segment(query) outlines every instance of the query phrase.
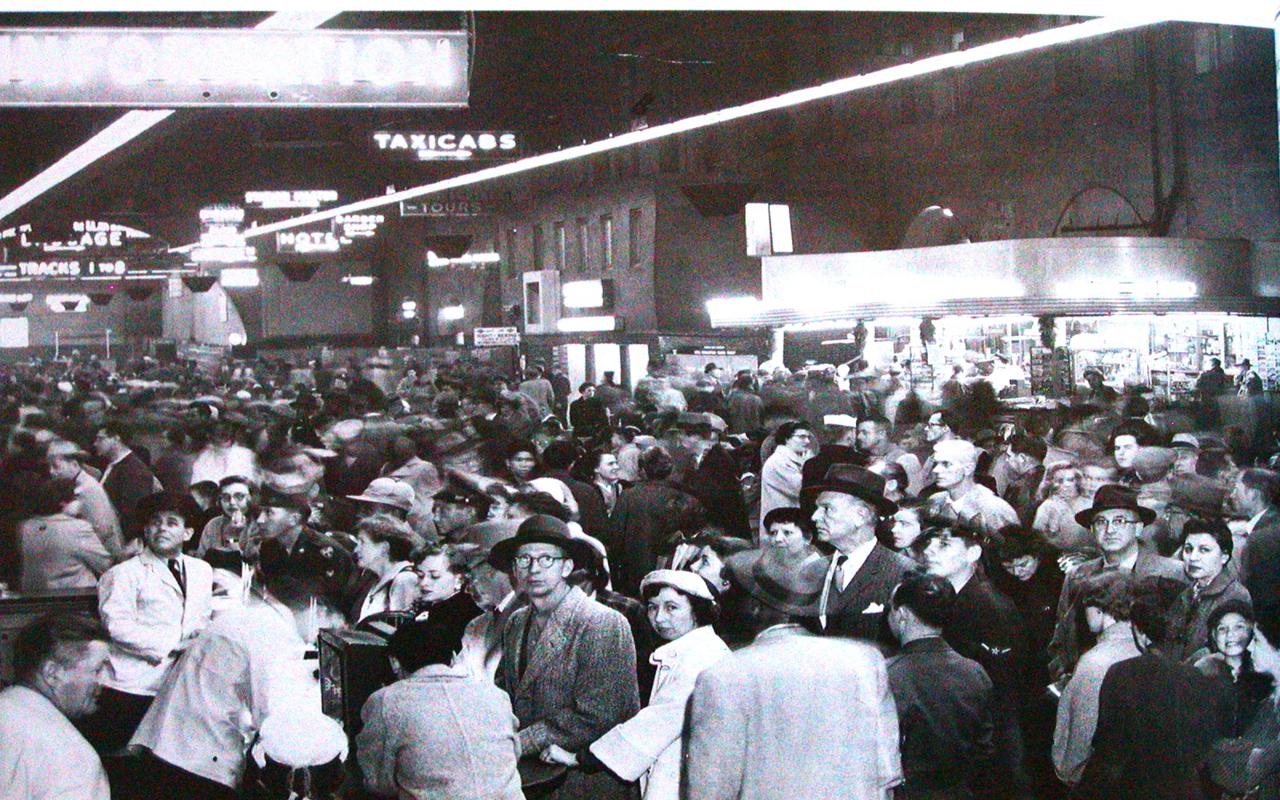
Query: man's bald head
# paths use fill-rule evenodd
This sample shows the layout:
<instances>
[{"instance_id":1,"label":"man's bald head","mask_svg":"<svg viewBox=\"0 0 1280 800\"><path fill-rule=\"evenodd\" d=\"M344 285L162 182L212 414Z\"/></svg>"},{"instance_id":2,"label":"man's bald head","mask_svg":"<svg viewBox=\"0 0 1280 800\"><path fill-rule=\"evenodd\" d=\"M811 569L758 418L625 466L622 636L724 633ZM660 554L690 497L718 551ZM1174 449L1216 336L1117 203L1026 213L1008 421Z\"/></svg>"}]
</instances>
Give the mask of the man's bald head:
<instances>
[{"instance_id":1,"label":"man's bald head","mask_svg":"<svg viewBox=\"0 0 1280 800\"><path fill-rule=\"evenodd\" d=\"M943 489L951 489L973 479L976 470L978 455L978 450L973 443L962 439L938 441L933 448L934 459L933 476L938 486Z\"/></svg>"}]
</instances>

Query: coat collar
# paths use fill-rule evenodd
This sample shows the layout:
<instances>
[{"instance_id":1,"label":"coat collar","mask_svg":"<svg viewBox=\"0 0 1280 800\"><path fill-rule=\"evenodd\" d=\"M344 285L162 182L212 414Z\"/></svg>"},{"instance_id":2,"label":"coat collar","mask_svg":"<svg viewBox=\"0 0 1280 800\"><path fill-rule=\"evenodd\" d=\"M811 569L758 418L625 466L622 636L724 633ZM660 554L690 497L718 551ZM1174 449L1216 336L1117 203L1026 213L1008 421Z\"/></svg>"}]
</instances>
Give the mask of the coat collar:
<instances>
[{"instance_id":1,"label":"coat collar","mask_svg":"<svg viewBox=\"0 0 1280 800\"><path fill-rule=\"evenodd\" d=\"M752 644L761 644L794 636L814 636L801 625L794 623L784 623L770 627L757 634Z\"/></svg>"},{"instance_id":2,"label":"coat collar","mask_svg":"<svg viewBox=\"0 0 1280 800\"><path fill-rule=\"evenodd\" d=\"M144 546L137 556L139 563L149 571L159 576L161 581L180 594L182 590L173 574L169 569L166 561ZM176 558L181 562L184 572L190 572L183 556L179 554Z\"/></svg>"},{"instance_id":3,"label":"coat collar","mask_svg":"<svg viewBox=\"0 0 1280 800\"><path fill-rule=\"evenodd\" d=\"M710 625L705 625L695 628L686 634L655 649L649 659L651 664L659 665L677 662L689 652L702 650L723 643Z\"/></svg>"},{"instance_id":4,"label":"coat collar","mask_svg":"<svg viewBox=\"0 0 1280 800\"><path fill-rule=\"evenodd\" d=\"M1215 597L1223 594L1236 579L1230 569L1224 568L1209 584L1199 591L1198 595L1202 598L1207 597Z\"/></svg>"}]
</instances>

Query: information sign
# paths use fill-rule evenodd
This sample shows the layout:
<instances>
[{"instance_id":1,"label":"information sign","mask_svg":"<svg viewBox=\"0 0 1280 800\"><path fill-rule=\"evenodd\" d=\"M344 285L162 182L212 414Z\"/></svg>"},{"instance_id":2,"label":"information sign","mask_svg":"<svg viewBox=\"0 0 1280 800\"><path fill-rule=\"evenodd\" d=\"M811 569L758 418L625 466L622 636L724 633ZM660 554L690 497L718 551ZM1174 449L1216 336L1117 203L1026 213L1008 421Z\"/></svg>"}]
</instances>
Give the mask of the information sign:
<instances>
[{"instance_id":1,"label":"information sign","mask_svg":"<svg viewBox=\"0 0 1280 800\"><path fill-rule=\"evenodd\" d=\"M304 107L379 106L466 107L469 90L469 51L466 31L375 31L160 28L84 28L0 28L0 105L172 107L195 106L277 106Z\"/></svg>"}]
</instances>

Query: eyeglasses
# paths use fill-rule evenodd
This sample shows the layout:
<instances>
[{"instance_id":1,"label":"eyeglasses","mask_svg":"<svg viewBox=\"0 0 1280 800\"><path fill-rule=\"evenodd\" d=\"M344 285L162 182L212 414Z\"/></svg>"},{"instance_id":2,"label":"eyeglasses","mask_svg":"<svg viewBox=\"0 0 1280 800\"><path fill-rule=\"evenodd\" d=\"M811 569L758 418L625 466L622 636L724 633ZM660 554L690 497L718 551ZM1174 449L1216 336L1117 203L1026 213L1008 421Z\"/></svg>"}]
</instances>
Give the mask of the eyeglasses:
<instances>
[{"instance_id":1,"label":"eyeglasses","mask_svg":"<svg viewBox=\"0 0 1280 800\"><path fill-rule=\"evenodd\" d=\"M1110 528L1120 528L1139 524L1139 520L1133 519L1126 517L1108 517L1098 516L1093 519L1091 527L1096 529L1103 530Z\"/></svg>"},{"instance_id":2,"label":"eyeglasses","mask_svg":"<svg viewBox=\"0 0 1280 800\"><path fill-rule=\"evenodd\" d=\"M515 567L524 570L528 570L535 563L542 569L548 569L555 563L561 561L566 560L566 556L554 556L545 554L534 556L521 554L513 557L512 562Z\"/></svg>"}]
</instances>

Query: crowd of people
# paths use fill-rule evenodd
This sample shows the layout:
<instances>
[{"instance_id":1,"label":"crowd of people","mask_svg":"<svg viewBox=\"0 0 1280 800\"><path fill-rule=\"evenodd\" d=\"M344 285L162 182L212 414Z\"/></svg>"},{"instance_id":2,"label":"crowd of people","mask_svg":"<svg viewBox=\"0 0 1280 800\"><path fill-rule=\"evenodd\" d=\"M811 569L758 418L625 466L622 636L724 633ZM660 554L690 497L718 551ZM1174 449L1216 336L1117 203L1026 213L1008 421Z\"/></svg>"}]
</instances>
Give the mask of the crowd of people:
<instances>
[{"instance_id":1,"label":"crowd of people","mask_svg":"<svg viewBox=\"0 0 1280 800\"><path fill-rule=\"evenodd\" d=\"M1019 410L1004 406L987 377L956 369L936 397L922 396L903 370L706 370L691 378L659 363L632 388L611 379L572 387L562 371L536 362L514 377L469 360L392 369L384 358L338 368L265 361L212 370L140 359L112 373L94 358L0 366L0 578L19 593L96 592L97 615L51 614L16 636L12 684L0 691L0 798L624 798L710 800L725 798L1157 798L1280 797L1280 492L1276 419L1251 370L1235 377L1207 370L1194 398L1180 405L1091 379L1071 402ZM354 685L374 684L355 722L324 715L317 640L324 630L362 636L382 653Z\"/></svg>"}]
</instances>

